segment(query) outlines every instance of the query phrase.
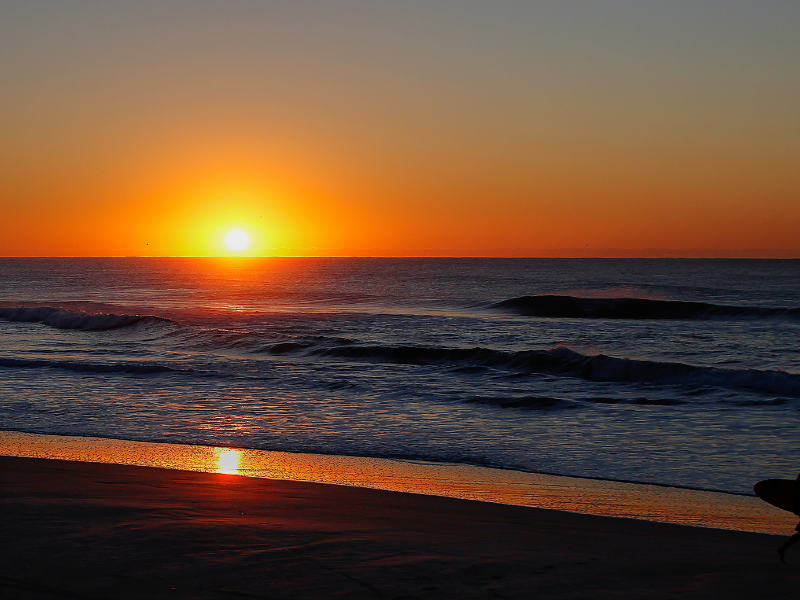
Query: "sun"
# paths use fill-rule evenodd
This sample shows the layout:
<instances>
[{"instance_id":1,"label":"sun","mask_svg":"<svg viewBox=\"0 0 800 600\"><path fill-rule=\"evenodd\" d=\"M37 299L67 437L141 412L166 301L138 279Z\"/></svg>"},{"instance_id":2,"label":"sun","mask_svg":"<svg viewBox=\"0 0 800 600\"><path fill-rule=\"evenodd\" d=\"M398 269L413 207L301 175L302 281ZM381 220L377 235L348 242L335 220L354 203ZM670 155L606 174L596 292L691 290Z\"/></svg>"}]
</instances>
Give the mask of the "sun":
<instances>
[{"instance_id":1,"label":"sun","mask_svg":"<svg viewBox=\"0 0 800 600\"><path fill-rule=\"evenodd\" d=\"M228 248L233 251L241 251L247 248L249 241L248 235L242 229L234 229L227 233L225 239L225 243Z\"/></svg>"}]
</instances>

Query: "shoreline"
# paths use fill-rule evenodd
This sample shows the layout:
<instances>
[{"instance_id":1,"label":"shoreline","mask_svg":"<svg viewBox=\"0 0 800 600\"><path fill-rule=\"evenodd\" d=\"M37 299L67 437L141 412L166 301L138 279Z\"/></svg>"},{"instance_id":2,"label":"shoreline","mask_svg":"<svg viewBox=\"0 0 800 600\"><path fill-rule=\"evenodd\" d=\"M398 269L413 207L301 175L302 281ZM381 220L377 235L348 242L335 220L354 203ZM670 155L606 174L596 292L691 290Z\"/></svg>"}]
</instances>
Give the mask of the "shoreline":
<instances>
[{"instance_id":1,"label":"shoreline","mask_svg":"<svg viewBox=\"0 0 800 600\"><path fill-rule=\"evenodd\" d=\"M252 478L321 483L480 501L490 503L557 510L575 513L769 534L788 535L796 523L795 516L768 505L754 496L667 486L524 472L466 465L429 463L403 460L310 454L82 437L0 431L0 455L163 468L184 471L243 475Z\"/></svg>"},{"instance_id":2,"label":"shoreline","mask_svg":"<svg viewBox=\"0 0 800 600\"><path fill-rule=\"evenodd\" d=\"M623 484L728 495L746 497L755 497L754 493L740 492L694 486L611 478L602 476L574 475L545 471L528 471L506 467L492 466L474 463L438 462L434 460L386 456L377 456L373 457L347 454L330 454L285 450L267 450L243 446L232 446L175 442L158 442L82 435L50 434L33 433L24 431L0 429L0 456L13 456L3 453L11 436L31 436L39 438L51 438L57 440L78 440L99 441L104 443L135 444L202 449L213 452L226 450L247 453L256 453L268 455L319 457L323 459L369 461L386 461L392 463L416 465L437 468L471 468L496 472L514 473L524 475L539 476L588 481L606 482L612 484ZM132 464L102 460L90 462L105 462L109 464ZM262 475L250 473L238 473L244 476L261 477ZM220 472L213 468L199 470L198 472ZM18 444L18 440L11 439L11 445ZM180 468L179 470L196 470Z\"/></svg>"},{"instance_id":3,"label":"shoreline","mask_svg":"<svg viewBox=\"0 0 800 600\"><path fill-rule=\"evenodd\" d=\"M755 597L794 598L800 581L800 553L789 551L786 564L779 562L775 549L783 538L771 535L686 526L348 486L136 466L34 458L0 457L3 541L0 545L0 590L6 598L52 600L68 597L94 600L175 598L219 600L247 597L275 600L333 598L378 598L405 599L464 598L617 599L682 597L750 600Z\"/></svg>"}]
</instances>

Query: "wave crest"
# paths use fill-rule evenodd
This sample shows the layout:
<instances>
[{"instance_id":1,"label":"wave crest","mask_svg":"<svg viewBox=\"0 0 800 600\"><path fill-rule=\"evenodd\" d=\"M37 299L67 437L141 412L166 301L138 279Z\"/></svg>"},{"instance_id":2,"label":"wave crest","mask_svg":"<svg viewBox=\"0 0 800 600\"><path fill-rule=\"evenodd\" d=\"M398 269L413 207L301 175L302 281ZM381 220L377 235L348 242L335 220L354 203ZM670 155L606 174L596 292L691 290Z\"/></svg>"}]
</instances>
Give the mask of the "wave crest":
<instances>
[{"instance_id":1,"label":"wave crest","mask_svg":"<svg viewBox=\"0 0 800 600\"><path fill-rule=\"evenodd\" d=\"M181 370L157 364L149 363L122 362L108 363L60 360L0 358L0 367L29 369L44 368L53 368L82 373L112 373L146 375L152 374L175 373L194 373L190 370Z\"/></svg>"},{"instance_id":2,"label":"wave crest","mask_svg":"<svg viewBox=\"0 0 800 600\"><path fill-rule=\"evenodd\" d=\"M500 408L514 408L522 410L527 410L552 411L578 408L578 404L571 401L548 397L484 397L480 396L466 399L463 403L489 405L496 406Z\"/></svg>"},{"instance_id":3,"label":"wave crest","mask_svg":"<svg viewBox=\"0 0 800 600\"><path fill-rule=\"evenodd\" d=\"M518 297L495 303L490 307L509 310L524 316L555 318L637 319L704 319L726 317L773 317L778 316L800 318L800 308L779 309L775 308L718 305L709 303L631 298L589 298L560 295L538 295Z\"/></svg>"},{"instance_id":4,"label":"wave crest","mask_svg":"<svg viewBox=\"0 0 800 600\"><path fill-rule=\"evenodd\" d=\"M40 323L58 329L67 329L87 331L102 331L127 327L144 322L153 322L170 323L168 319L152 316L127 315L99 313L90 313L79 311L74 311L48 306L41 306L37 307L0 307L0 318L11 322L34 323Z\"/></svg>"},{"instance_id":5,"label":"wave crest","mask_svg":"<svg viewBox=\"0 0 800 600\"><path fill-rule=\"evenodd\" d=\"M744 389L792 397L800 397L800 375L782 371L742 370L697 366L680 363L640 360L599 355L584 355L561 345L549 351L536 350L509 352L477 347L468 349L401 346L339 346L306 351L310 355L356 361L382 362L413 365L434 364L457 368L478 367L511 370L571 377L600 382L629 382L669 385L709 386L719 388Z\"/></svg>"}]
</instances>

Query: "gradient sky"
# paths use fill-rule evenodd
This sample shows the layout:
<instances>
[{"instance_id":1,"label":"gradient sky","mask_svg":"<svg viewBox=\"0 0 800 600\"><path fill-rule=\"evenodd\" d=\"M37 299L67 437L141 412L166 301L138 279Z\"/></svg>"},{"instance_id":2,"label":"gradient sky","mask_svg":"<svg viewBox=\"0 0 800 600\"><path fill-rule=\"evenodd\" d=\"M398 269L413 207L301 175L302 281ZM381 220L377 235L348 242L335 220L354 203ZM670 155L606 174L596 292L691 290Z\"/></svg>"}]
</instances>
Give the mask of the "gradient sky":
<instances>
[{"instance_id":1,"label":"gradient sky","mask_svg":"<svg viewBox=\"0 0 800 600\"><path fill-rule=\"evenodd\" d=\"M669 255L800 255L800 1L537 1L254 1L0 0L0 215L0 255L224 255L222 238L234 226L248 231L255 255Z\"/></svg>"}]
</instances>

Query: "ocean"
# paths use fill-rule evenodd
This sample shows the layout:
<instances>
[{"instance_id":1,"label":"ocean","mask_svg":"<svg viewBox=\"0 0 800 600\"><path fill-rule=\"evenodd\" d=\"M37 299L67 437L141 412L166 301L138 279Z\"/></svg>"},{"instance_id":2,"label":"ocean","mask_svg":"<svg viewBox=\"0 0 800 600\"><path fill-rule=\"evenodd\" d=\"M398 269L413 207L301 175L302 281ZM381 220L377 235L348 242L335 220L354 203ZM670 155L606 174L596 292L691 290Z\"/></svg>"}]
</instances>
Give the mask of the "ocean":
<instances>
[{"instance_id":1,"label":"ocean","mask_svg":"<svg viewBox=\"0 0 800 600\"><path fill-rule=\"evenodd\" d=\"M220 258L0 258L0 430L36 433L474 465L531 472L749 493L755 481L771 477L795 478L800 461L800 260L652 259Z\"/></svg>"}]
</instances>

